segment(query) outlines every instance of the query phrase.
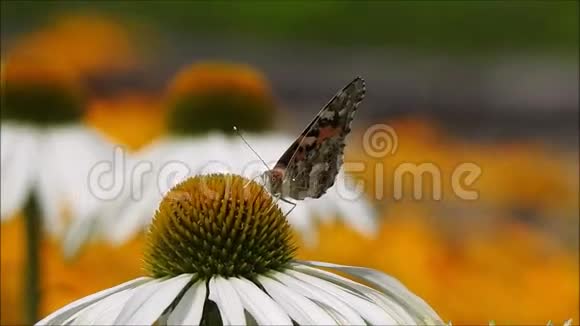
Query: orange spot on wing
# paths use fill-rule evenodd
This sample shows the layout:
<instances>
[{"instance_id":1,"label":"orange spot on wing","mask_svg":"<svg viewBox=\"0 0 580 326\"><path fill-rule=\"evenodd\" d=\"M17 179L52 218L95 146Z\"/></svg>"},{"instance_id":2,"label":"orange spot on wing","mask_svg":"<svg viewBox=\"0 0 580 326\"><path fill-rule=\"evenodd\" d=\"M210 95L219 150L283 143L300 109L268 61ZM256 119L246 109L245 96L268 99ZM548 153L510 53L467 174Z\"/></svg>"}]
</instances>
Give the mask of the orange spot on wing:
<instances>
[{"instance_id":1,"label":"orange spot on wing","mask_svg":"<svg viewBox=\"0 0 580 326\"><path fill-rule=\"evenodd\" d=\"M317 139L317 144L321 144L324 140L337 136L340 132L340 128L332 127L324 127L319 129L319 135Z\"/></svg>"}]
</instances>

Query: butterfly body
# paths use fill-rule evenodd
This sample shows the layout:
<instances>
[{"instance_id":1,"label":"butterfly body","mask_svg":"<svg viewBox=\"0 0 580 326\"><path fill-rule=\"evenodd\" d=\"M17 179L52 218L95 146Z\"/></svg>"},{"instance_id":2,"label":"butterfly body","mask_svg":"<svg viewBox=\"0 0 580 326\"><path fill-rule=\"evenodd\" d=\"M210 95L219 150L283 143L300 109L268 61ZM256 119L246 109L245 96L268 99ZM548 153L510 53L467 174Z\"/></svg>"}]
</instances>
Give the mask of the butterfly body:
<instances>
[{"instance_id":1,"label":"butterfly body","mask_svg":"<svg viewBox=\"0 0 580 326\"><path fill-rule=\"evenodd\" d=\"M357 77L334 96L323 108L294 142L284 153L272 169L264 173L263 178L266 188L275 196L300 200L307 198L320 198L334 183L337 175L343 163L345 139L351 129L350 128L356 109L364 97L366 90L364 80Z\"/></svg>"}]
</instances>

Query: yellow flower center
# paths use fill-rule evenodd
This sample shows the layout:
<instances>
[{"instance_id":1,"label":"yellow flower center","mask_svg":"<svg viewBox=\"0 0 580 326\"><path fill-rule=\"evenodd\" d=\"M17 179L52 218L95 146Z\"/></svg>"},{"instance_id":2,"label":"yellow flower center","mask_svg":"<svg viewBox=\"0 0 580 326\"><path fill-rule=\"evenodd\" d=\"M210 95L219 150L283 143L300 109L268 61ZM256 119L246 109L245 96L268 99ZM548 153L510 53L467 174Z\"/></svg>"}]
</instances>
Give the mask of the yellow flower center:
<instances>
[{"instance_id":1,"label":"yellow flower center","mask_svg":"<svg viewBox=\"0 0 580 326\"><path fill-rule=\"evenodd\" d=\"M270 195L259 184L236 175L213 174L193 177L174 187L163 199L156 214L149 231L145 255L145 268L152 277L174 276L185 273L195 273L201 278L207 278L213 275L253 277L271 270L282 270L293 257L295 248L291 240L290 228L285 217Z\"/></svg>"}]
</instances>

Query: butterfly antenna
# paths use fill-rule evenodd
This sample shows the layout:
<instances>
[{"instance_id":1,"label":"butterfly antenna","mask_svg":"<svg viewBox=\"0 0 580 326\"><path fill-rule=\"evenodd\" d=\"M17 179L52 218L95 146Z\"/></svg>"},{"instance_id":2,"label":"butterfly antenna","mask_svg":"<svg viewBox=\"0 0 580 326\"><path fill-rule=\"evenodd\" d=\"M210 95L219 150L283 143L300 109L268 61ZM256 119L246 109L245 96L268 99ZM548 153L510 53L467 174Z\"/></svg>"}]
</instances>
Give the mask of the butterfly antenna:
<instances>
[{"instance_id":1,"label":"butterfly antenna","mask_svg":"<svg viewBox=\"0 0 580 326\"><path fill-rule=\"evenodd\" d=\"M235 125L233 128L233 129L242 140L248 147L260 160L269 171L269 167L267 164L260 156L250 145L243 136L239 130Z\"/></svg>"}]
</instances>

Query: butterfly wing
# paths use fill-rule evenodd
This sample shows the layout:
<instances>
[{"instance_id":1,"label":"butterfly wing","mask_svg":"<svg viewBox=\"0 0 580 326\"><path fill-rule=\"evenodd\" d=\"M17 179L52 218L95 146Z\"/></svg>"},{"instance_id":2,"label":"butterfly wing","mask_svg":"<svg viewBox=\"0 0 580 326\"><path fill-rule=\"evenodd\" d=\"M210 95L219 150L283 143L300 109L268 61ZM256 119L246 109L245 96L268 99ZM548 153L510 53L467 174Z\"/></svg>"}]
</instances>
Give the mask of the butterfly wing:
<instances>
[{"instance_id":1,"label":"butterfly wing","mask_svg":"<svg viewBox=\"0 0 580 326\"><path fill-rule=\"evenodd\" d=\"M357 77L334 96L323 108L294 142L279 159L273 170L284 171L282 185L281 196L301 200L307 197L318 198L324 194L334 183L339 170L343 163L343 155L346 135L351 131L350 127L354 114L366 91L364 79Z\"/></svg>"}]
</instances>

